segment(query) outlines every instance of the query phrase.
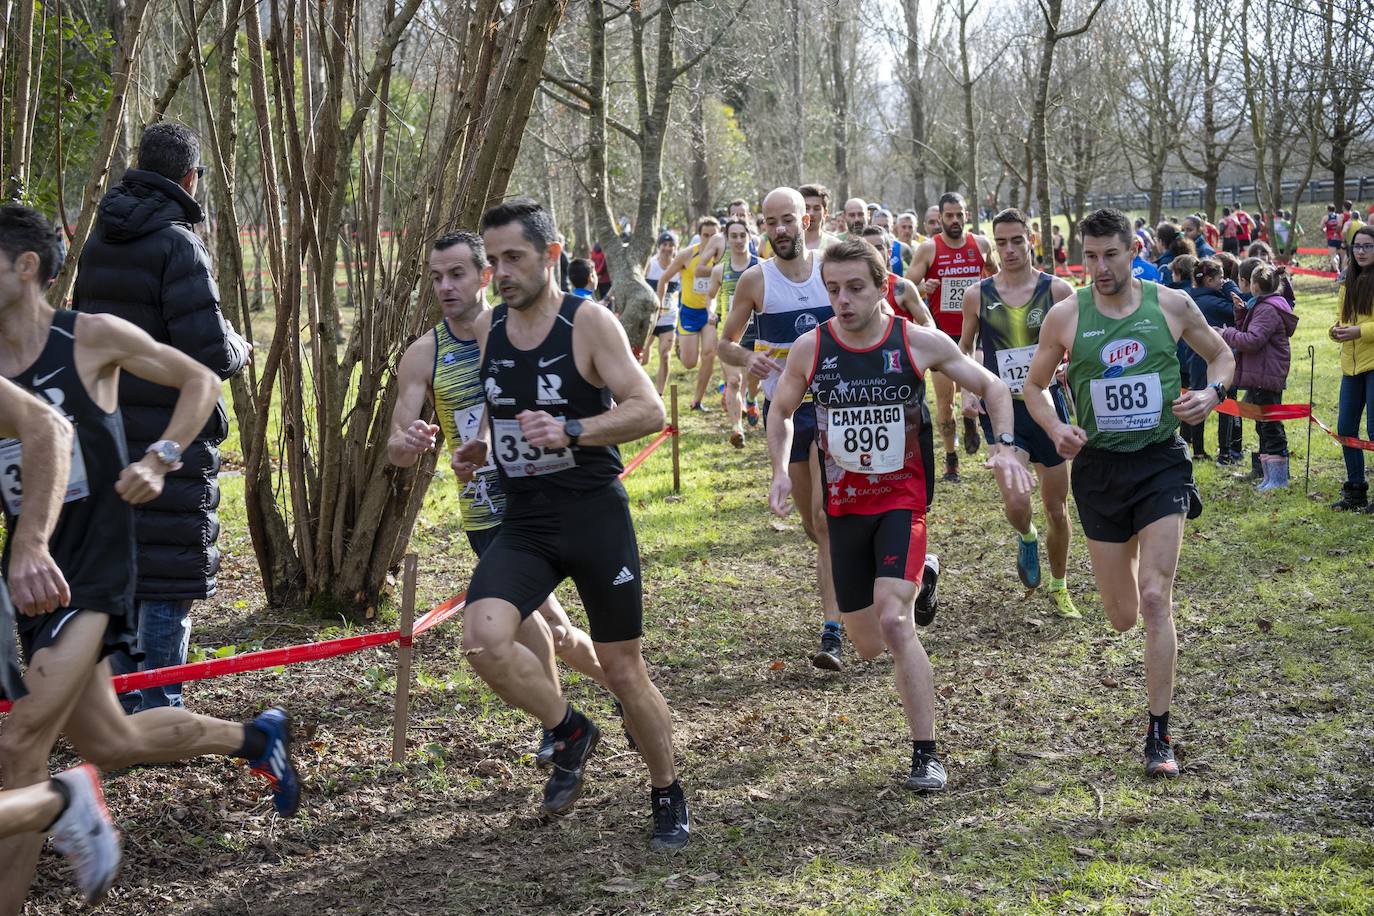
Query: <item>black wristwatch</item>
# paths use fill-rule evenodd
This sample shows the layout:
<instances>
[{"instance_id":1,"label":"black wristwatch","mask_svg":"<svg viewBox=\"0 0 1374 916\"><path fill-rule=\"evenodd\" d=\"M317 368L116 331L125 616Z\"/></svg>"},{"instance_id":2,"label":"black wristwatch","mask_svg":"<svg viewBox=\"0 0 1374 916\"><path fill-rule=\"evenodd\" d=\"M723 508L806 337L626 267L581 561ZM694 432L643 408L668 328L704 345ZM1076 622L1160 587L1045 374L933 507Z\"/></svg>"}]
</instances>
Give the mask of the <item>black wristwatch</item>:
<instances>
[{"instance_id":1,"label":"black wristwatch","mask_svg":"<svg viewBox=\"0 0 1374 916\"><path fill-rule=\"evenodd\" d=\"M1008 448L1012 448L1015 447L1015 438L1013 434L1008 432L1004 432L997 436L997 442L1002 445Z\"/></svg>"},{"instance_id":2,"label":"black wristwatch","mask_svg":"<svg viewBox=\"0 0 1374 916\"><path fill-rule=\"evenodd\" d=\"M1218 398L1217 402L1218 406L1224 402L1227 398L1227 388L1219 382L1209 385L1209 388L1215 392Z\"/></svg>"},{"instance_id":3,"label":"black wristwatch","mask_svg":"<svg viewBox=\"0 0 1374 916\"><path fill-rule=\"evenodd\" d=\"M578 446L578 440L583 431L583 427L580 421L574 417L565 421L564 431L568 437L570 446L574 447Z\"/></svg>"}]
</instances>

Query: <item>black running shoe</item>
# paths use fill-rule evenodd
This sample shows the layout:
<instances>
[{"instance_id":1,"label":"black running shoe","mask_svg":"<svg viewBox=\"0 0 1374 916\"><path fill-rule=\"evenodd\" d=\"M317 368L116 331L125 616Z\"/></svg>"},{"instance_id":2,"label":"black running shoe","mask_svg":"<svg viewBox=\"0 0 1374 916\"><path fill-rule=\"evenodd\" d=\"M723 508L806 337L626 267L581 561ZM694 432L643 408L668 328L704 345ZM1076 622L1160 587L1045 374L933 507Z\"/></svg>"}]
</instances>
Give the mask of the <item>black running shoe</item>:
<instances>
[{"instance_id":1,"label":"black running shoe","mask_svg":"<svg viewBox=\"0 0 1374 916\"><path fill-rule=\"evenodd\" d=\"M914 606L914 620L917 626L926 627L933 623L938 610L938 581L940 570L938 557L934 555L926 555L921 584Z\"/></svg>"},{"instance_id":2,"label":"black running shoe","mask_svg":"<svg viewBox=\"0 0 1374 916\"><path fill-rule=\"evenodd\" d=\"M966 416L962 418L963 432L963 443L965 451L970 455L974 455L978 452L980 439L976 421L971 417Z\"/></svg>"},{"instance_id":3,"label":"black running shoe","mask_svg":"<svg viewBox=\"0 0 1374 916\"><path fill-rule=\"evenodd\" d=\"M683 793L676 796L655 796L650 800L653 807L653 832L650 844L651 850L672 852L686 847L690 836L690 819L687 802Z\"/></svg>"},{"instance_id":4,"label":"black running shoe","mask_svg":"<svg viewBox=\"0 0 1374 916\"><path fill-rule=\"evenodd\" d=\"M556 741L551 773L545 785L543 807L549 814L560 815L566 813L576 802L584 787L583 767L592 755L600 739L600 732L596 725L583 717L583 727L569 741Z\"/></svg>"},{"instance_id":5,"label":"black running shoe","mask_svg":"<svg viewBox=\"0 0 1374 916\"><path fill-rule=\"evenodd\" d=\"M933 755L920 751L914 751L911 772L905 783L906 788L920 793L941 792L946 788L947 774L941 762Z\"/></svg>"},{"instance_id":6,"label":"black running shoe","mask_svg":"<svg viewBox=\"0 0 1374 916\"><path fill-rule=\"evenodd\" d=\"M618 699L613 699L613 715L621 720L622 727L629 749L633 751L638 751L638 747L625 719L623 706Z\"/></svg>"},{"instance_id":7,"label":"black running shoe","mask_svg":"<svg viewBox=\"0 0 1374 916\"><path fill-rule=\"evenodd\" d=\"M536 766L541 769L546 769L552 765L555 752L555 739L553 731L549 729L541 729L541 734L534 757Z\"/></svg>"},{"instance_id":8,"label":"black running shoe","mask_svg":"<svg viewBox=\"0 0 1374 916\"><path fill-rule=\"evenodd\" d=\"M1149 735L1145 742L1145 770L1147 777L1156 778L1173 778L1179 776L1180 771L1168 738L1159 739Z\"/></svg>"},{"instance_id":9,"label":"black running shoe","mask_svg":"<svg viewBox=\"0 0 1374 916\"><path fill-rule=\"evenodd\" d=\"M824 629L821 638L819 650L812 656L812 665L823 670L839 671L843 669L842 644L842 637L837 633L829 629Z\"/></svg>"},{"instance_id":10,"label":"black running shoe","mask_svg":"<svg viewBox=\"0 0 1374 916\"><path fill-rule=\"evenodd\" d=\"M955 483L959 483L960 479L958 457L956 452L951 452L946 455L945 471L941 479L946 482Z\"/></svg>"}]
</instances>

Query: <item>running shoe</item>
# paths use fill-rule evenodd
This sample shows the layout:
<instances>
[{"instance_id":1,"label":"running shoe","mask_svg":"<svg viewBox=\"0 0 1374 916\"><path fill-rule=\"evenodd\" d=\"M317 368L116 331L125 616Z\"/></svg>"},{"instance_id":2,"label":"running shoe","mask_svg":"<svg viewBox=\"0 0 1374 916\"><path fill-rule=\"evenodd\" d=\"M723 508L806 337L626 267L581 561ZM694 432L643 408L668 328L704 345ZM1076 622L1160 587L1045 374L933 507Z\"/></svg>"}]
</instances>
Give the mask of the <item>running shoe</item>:
<instances>
[{"instance_id":1,"label":"running shoe","mask_svg":"<svg viewBox=\"0 0 1374 916\"><path fill-rule=\"evenodd\" d=\"M638 746L629 728L628 723L624 715L624 709L622 703L617 699L613 699L613 715L621 720L623 732L630 750L634 751L638 751Z\"/></svg>"},{"instance_id":2,"label":"running shoe","mask_svg":"<svg viewBox=\"0 0 1374 916\"><path fill-rule=\"evenodd\" d=\"M940 571L938 556L928 554L925 559L921 586L914 604L914 620L917 626L927 627L934 622L938 609L938 579Z\"/></svg>"},{"instance_id":3,"label":"running shoe","mask_svg":"<svg viewBox=\"0 0 1374 916\"><path fill-rule=\"evenodd\" d=\"M653 809L653 832L650 844L651 850L673 852L686 846L690 837L690 819L687 802L683 793L675 795L651 797Z\"/></svg>"},{"instance_id":4,"label":"running shoe","mask_svg":"<svg viewBox=\"0 0 1374 916\"><path fill-rule=\"evenodd\" d=\"M1027 542L1018 535L1017 568L1018 576L1023 584L1029 589L1034 589L1039 587L1041 580L1041 573L1038 549L1038 539Z\"/></svg>"},{"instance_id":5,"label":"running shoe","mask_svg":"<svg viewBox=\"0 0 1374 916\"><path fill-rule=\"evenodd\" d=\"M1081 619L1082 615L1076 607L1066 586L1058 589L1050 588L1049 594L1060 617L1071 619Z\"/></svg>"},{"instance_id":6,"label":"running shoe","mask_svg":"<svg viewBox=\"0 0 1374 916\"><path fill-rule=\"evenodd\" d=\"M742 427L736 427L731 431L729 439L731 445L737 449L742 449L745 444L745 435Z\"/></svg>"},{"instance_id":7,"label":"running shoe","mask_svg":"<svg viewBox=\"0 0 1374 916\"><path fill-rule=\"evenodd\" d=\"M1156 778L1170 778L1177 777L1180 771L1168 738L1158 739L1148 735L1145 742L1145 770L1147 777Z\"/></svg>"},{"instance_id":8,"label":"running shoe","mask_svg":"<svg viewBox=\"0 0 1374 916\"><path fill-rule=\"evenodd\" d=\"M962 417L963 435L963 443L965 451L970 455L976 455L979 449L979 438L976 420L971 417L966 416Z\"/></svg>"},{"instance_id":9,"label":"running shoe","mask_svg":"<svg viewBox=\"0 0 1374 916\"><path fill-rule=\"evenodd\" d=\"M754 403L749 403L746 412L746 420L751 427L758 425L760 418L760 412L758 407Z\"/></svg>"},{"instance_id":10,"label":"running shoe","mask_svg":"<svg viewBox=\"0 0 1374 916\"><path fill-rule=\"evenodd\" d=\"M298 775L291 761L291 747L292 741L289 716L285 710L279 707L272 707L257 716L251 725L266 734L268 741L263 757L248 762L251 770L267 779L272 788L274 807L283 818L293 816L298 809L301 789Z\"/></svg>"},{"instance_id":11,"label":"running shoe","mask_svg":"<svg viewBox=\"0 0 1374 916\"><path fill-rule=\"evenodd\" d=\"M560 815L570 810L582 792L584 785L583 768L595 750L600 738L600 731L594 723L582 716L582 726L570 740L556 740L551 774L545 784L543 806L549 814Z\"/></svg>"},{"instance_id":12,"label":"running shoe","mask_svg":"<svg viewBox=\"0 0 1374 916\"><path fill-rule=\"evenodd\" d=\"M946 456L945 470L942 478L945 482L956 483L960 483L960 477L957 453L948 453Z\"/></svg>"},{"instance_id":13,"label":"running shoe","mask_svg":"<svg viewBox=\"0 0 1374 916\"><path fill-rule=\"evenodd\" d=\"M541 728L541 733L534 757L536 766L541 769L546 769L552 765L555 749L555 738L552 730L545 728Z\"/></svg>"},{"instance_id":14,"label":"running shoe","mask_svg":"<svg viewBox=\"0 0 1374 916\"><path fill-rule=\"evenodd\" d=\"M66 808L53 826L52 839L54 847L72 863L76 883L87 903L94 904L103 898L115 880L121 861L120 836L113 824L105 804L98 771L88 763L60 773L53 778L67 788L69 800Z\"/></svg>"},{"instance_id":15,"label":"running shoe","mask_svg":"<svg viewBox=\"0 0 1374 916\"><path fill-rule=\"evenodd\" d=\"M933 755L916 749L913 753L913 760L910 774L905 783L906 788L920 793L941 792L946 788L947 774L941 762Z\"/></svg>"},{"instance_id":16,"label":"running shoe","mask_svg":"<svg viewBox=\"0 0 1374 916\"><path fill-rule=\"evenodd\" d=\"M822 632L819 649L812 657L812 665L823 670L839 671L843 669L842 646L842 638L840 634L826 627Z\"/></svg>"},{"instance_id":17,"label":"running shoe","mask_svg":"<svg viewBox=\"0 0 1374 916\"><path fill-rule=\"evenodd\" d=\"M712 410L706 406L702 402L698 401L692 403L689 409L693 412L702 413L708 413Z\"/></svg>"}]
</instances>

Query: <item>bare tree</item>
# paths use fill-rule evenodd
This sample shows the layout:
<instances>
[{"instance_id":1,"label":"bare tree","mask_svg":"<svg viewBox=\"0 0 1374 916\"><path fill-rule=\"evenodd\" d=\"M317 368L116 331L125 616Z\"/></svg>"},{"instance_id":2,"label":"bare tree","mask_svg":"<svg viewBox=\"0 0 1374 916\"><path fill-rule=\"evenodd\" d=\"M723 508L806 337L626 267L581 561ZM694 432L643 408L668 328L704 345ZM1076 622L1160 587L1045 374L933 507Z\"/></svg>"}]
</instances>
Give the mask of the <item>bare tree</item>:
<instances>
[{"instance_id":1,"label":"bare tree","mask_svg":"<svg viewBox=\"0 0 1374 916\"><path fill-rule=\"evenodd\" d=\"M1164 178L1170 159L1178 147L1178 134L1192 102L1194 90L1192 71L1185 66L1186 51L1183 12L1187 0L1152 0L1130 3L1122 16L1118 17L1130 45L1132 64L1116 75L1123 81L1126 116L1120 122L1120 139L1135 187L1148 193L1150 226L1158 225L1162 217ZM1194 28L1204 31L1206 22L1197 22Z\"/></svg>"}]
</instances>

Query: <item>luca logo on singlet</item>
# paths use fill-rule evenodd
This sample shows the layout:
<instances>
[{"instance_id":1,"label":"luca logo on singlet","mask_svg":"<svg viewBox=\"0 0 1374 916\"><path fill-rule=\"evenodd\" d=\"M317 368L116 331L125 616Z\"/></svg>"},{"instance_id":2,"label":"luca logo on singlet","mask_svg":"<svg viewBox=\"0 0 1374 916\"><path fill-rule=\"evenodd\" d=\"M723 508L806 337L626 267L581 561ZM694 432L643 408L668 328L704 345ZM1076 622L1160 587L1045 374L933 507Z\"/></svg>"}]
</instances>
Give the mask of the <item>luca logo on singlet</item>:
<instances>
[{"instance_id":1,"label":"luca logo on singlet","mask_svg":"<svg viewBox=\"0 0 1374 916\"><path fill-rule=\"evenodd\" d=\"M568 403L566 398L561 397L560 391L562 382L560 375L550 374L540 374L537 379L537 394L536 403L542 405L559 405Z\"/></svg>"},{"instance_id":2,"label":"luca logo on singlet","mask_svg":"<svg viewBox=\"0 0 1374 916\"><path fill-rule=\"evenodd\" d=\"M1141 341L1130 338L1112 340L1101 348L1100 359L1107 368L1104 377L1113 378L1122 375L1126 369L1134 366L1143 360L1146 354L1146 347Z\"/></svg>"}]
</instances>

